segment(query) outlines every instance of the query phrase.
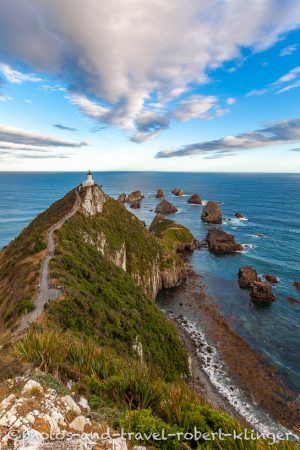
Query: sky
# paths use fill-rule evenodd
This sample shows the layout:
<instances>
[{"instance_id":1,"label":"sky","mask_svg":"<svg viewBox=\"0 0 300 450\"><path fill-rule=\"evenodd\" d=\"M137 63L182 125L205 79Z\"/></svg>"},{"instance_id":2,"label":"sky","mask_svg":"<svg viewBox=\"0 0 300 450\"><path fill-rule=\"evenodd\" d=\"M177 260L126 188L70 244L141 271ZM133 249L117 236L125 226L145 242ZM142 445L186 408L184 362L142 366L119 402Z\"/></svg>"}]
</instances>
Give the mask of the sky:
<instances>
[{"instance_id":1,"label":"sky","mask_svg":"<svg viewBox=\"0 0 300 450\"><path fill-rule=\"evenodd\" d=\"M120 0L107 1L87 0L0 0L0 171L111 171L115 170L219 172L300 172L300 0L254 0L247 2L240 0Z\"/></svg>"}]
</instances>

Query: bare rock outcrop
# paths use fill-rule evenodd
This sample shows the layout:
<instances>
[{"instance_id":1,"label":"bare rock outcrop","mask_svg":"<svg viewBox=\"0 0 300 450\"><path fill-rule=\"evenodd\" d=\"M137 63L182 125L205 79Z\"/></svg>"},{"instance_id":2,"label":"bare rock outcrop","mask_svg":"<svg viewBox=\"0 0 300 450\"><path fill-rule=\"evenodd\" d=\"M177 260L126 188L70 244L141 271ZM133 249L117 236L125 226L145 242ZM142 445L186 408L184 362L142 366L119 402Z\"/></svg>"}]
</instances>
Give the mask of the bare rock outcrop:
<instances>
[{"instance_id":1,"label":"bare rock outcrop","mask_svg":"<svg viewBox=\"0 0 300 450\"><path fill-rule=\"evenodd\" d=\"M251 297L252 302L260 304L271 304L276 298L272 291L272 287L270 283L263 282L259 281L252 282Z\"/></svg>"},{"instance_id":2,"label":"bare rock outcrop","mask_svg":"<svg viewBox=\"0 0 300 450\"><path fill-rule=\"evenodd\" d=\"M177 188L173 189L171 193L176 196L183 196L184 194L184 190L180 188Z\"/></svg>"},{"instance_id":3,"label":"bare rock outcrop","mask_svg":"<svg viewBox=\"0 0 300 450\"><path fill-rule=\"evenodd\" d=\"M234 236L223 231L217 228L213 228L209 230L205 240L208 246L209 251L216 253L231 253L243 250L243 246L240 244L235 242Z\"/></svg>"},{"instance_id":4,"label":"bare rock outcrop","mask_svg":"<svg viewBox=\"0 0 300 450\"><path fill-rule=\"evenodd\" d=\"M104 205L108 198L107 194L104 193L101 188L97 185L92 185L94 186L89 186L81 189L80 193L81 201L81 207L83 211L86 215L94 216L98 213L101 213Z\"/></svg>"},{"instance_id":5,"label":"bare rock outcrop","mask_svg":"<svg viewBox=\"0 0 300 450\"><path fill-rule=\"evenodd\" d=\"M245 216L238 212L236 212L234 216L236 217L234 218L240 219L244 219L245 217Z\"/></svg>"},{"instance_id":6,"label":"bare rock outcrop","mask_svg":"<svg viewBox=\"0 0 300 450\"><path fill-rule=\"evenodd\" d=\"M165 194L164 195L164 190L160 188L158 190L157 189L156 198L163 198Z\"/></svg>"},{"instance_id":7,"label":"bare rock outcrop","mask_svg":"<svg viewBox=\"0 0 300 450\"><path fill-rule=\"evenodd\" d=\"M170 214L175 213L179 210L177 208L168 201L165 199L164 199L157 205L155 211L157 213L164 214Z\"/></svg>"},{"instance_id":8,"label":"bare rock outcrop","mask_svg":"<svg viewBox=\"0 0 300 450\"><path fill-rule=\"evenodd\" d=\"M130 204L130 208L134 209L138 209L141 208L141 204L140 200L136 200L134 201Z\"/></svg>"},{"instance_id":9,"label":"bare rock outcrop","mask_svg":"<svg viewBox=\"0 0 300 450\"><path fill-rule=\"evenodd\" d=\"M144 197L141 192L142 191L137 190L132 192L128 195L127 200L130 204L137 201L141 201Z\"/></svg>"},{"instance_id":10,"label":"bare rock outcrop","mask_svg":"<svg viewBox=\"0 0 300 450\"><path fill-rule=\"evenodd\" d=\"M127 202L127 195L124 193L123 193L119 195L118 200L121 204L123 204Z\"/></svg>"},{"instance_id":11,"label":"bare rock outcrop","mask_svg":"<svg viewBox=\"0 0 300 450\"><path fill-rule=\"evenodd\" d=\"M239 269L238 276L238 281L240 288L251 288L252 284L257 281L261 281L257 274L257 272L255 268L250 266L244 266Z\"/></svg>"},{"instance_id":12,"label":"bare rock outcrop","mask_svg":"<svg viewBox=\"0 0 300 450\"><path fill-rule=\"evenodd\" d=\"M222 212L218 202L208 201L208 202L203 209L201 217L202 221L213 224L221 224L222 222Z\"/></svg>"},{"instance_id":13,"label":"bare rock outcrop","mask_svg":"<svg viewBox=\"0 0 300 450\"><path fill-rule=\"evenodd\" d=\"M265 280L270 283L273 284L277 284L279 281L278 277L275 276L270 274L266 274L265 276Z\"/></svg>"},{"instance_id":14,"label":"bare rock outcrop","mask_svg":"<svg viewBox=\"0 0 300 450\"><path fill-rule=\"evenodd\" d=\"M194 194L190 196L187 202L190 204L201 205L202 203L202 202L201 198L199 194Z\"/></svg>"}]
</instances>

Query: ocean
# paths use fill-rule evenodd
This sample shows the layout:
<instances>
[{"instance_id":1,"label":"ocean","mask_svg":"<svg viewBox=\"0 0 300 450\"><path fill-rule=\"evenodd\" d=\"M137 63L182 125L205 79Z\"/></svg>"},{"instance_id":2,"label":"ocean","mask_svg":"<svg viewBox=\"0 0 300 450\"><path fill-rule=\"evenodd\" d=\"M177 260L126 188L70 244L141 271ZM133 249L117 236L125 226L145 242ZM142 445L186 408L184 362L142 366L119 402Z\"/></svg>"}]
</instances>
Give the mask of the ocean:
<instances>
[{"instance_id":1,"label":"ocean","mask_svg":"<svg viewBox=\"0 0 300 450\"><path fill-rule=\"evenodd\" d=\"M140 210L131 210L149 225L153 219L155 206L159 201L155 197L156 190L161 187L165 190L167 198L178 208L179 212L169 217L188 227L199 241L204 238L209 227L201 222L200 218L202 207L187 204L187 197L194 193L199 193L204 201L213 200L221 202L224 219L222 229L235 235L236 241L246 245L245 252L232 255L217 256L204 251L195 251L191 258L191 262L196 272L204 277L207 293L215 298L222 313L232 326L250 345L254 350L265 356L268 361L279 369L282 376L290 388L300 393L300 304L290 304L286 298L291 296L300 301L300 295L292 285L293 281L300 281L299 265L300 261L300 174L173 173L129 172L94 173L95 182L103 186L104 191L115 198L121 193L140 189L145 196ZM0 248L8 244L38 214L84 179L85 173L0 173ZM272 288L278 299L268 307L257 307L249 301L249 292L239 288L237 282L237 270L244 265L254 265L261 276L268 273L278 276L281 281ZM171 195L170 191L176 187L184 188L185 196L179 198ZM242 213L249 220L241 222L233 217L236 212ZM160 306L163 306L164 298L159 298ZM186 308L185 313L190 314Z\"/></svg>"}]
</instances>

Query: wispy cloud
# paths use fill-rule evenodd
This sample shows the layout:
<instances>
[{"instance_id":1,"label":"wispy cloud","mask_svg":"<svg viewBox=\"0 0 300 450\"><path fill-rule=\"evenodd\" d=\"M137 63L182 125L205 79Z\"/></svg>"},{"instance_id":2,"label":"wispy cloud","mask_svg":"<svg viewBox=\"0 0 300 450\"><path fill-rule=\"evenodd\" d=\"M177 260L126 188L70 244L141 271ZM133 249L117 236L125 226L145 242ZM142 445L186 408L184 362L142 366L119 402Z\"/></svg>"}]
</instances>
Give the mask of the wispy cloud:
<instances>
[{"instance_id":1,"label":"wispy cloud","mask_svg":"<svg viewBox=\"0 0 300 450\"><path fill-rule=\"evenodd\" d=\"M300 152L300 148L294 148L292 149L289 150L295 152Z\"/></svg>"},{"instance_id":2,"label":"wispy cloud","mask_svg":"<svg viewBox=\"0 0 300 450\"><path fill-rule=\"evenodd\" d=\"M60 124L54 124L53 126L61 130L66 131L79 131L75 128L74 128Z\"/></svg>"},{"instance_id":3,"label":"wispy cloud","mask_svg":"<svg viewBox=\"0 0 300 450\"><path fill-rule=\"evenodd\" d=\"M254 96L260 96L265 94L269 91L268 90L267 88L263 88L261 89L254 89L250 91L246 94L247 97Z\"/></svg>"},{"instance_id":4,"label":"wispy cloud","mask_svg":"<svg viewBox=\"0 0 300 450\"><path fill-rule=\"evenodd\" d=\"M0 94L0 102L12 101L13 99L12 97L2 94Z\"/></svg>"},{"instance_id":5,"label":"wispy cloud","mask_svg":"<svg viewBox=\"0 0 300 450\"><path fill-rule=\"evenodd\" d=\"M290 45L282 49L280 53L279 54L280 57L288 56L292 54L297 50L298 46L298 44L292 44L294 45Z\"/></svg>"},{"instance_id":6,"label":"wispy cloud","mask_svg":"<svg viewBox=\"0 0 300 450\"><path fill-rule=\"evenodd\" d=\"M227 136L223 138L215 140L186 145L174 150L162 150L156 154L156 158L167 158L198 155L209 156L211 158L229 155L235 152L247 149L265 147L273 145L278 145L293 142L300 142L300 118L290 120L277 122L264 128L248 132L233 136Z\"/></svg>"},{"instance_id":7,"label":"wispy cloud","mask_svg":"<svg viewBox=\"0 0 300 450\"><path fill-rule=\"evenodd\" d=\"M24 130L0 124L0 147L10 149L26 149L26 145L28 150L36 150L48 148L79 148L88 145L86 142L81 142L71 141L60 139L55 137L42 135L37 133Z\"/></svg>"},{"instance_id":8,"label":"wispy cloud","mask_svg":"<svg viewBox=\"0 0 300 450\"><path fill-rule=\"evenodd\" d=\"M33 74L23 73L19 71L14 69L7 64L1 62L0 66L0 70L8 81L15 84L21 84L24 82L39 82L43 80L39 77Z\"/></svg>"}]
</instances>

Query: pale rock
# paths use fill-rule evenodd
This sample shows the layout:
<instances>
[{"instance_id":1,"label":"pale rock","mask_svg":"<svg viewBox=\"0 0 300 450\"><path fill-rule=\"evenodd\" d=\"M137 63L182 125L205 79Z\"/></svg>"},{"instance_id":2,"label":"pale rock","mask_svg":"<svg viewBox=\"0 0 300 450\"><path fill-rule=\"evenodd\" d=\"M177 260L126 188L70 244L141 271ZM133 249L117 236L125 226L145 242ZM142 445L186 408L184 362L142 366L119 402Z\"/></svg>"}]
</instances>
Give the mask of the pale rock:
<instances>
[{"instance_id":1,"label":"pale rock","mask_svg":"<svg viewBox=\"0 0 300 450\"><path fill-rule=\"evenodd\" d=\"M36 420L34 415L32 414L34 413L28 413L26 416L26 418L31 425L34 425L35 421Z\"/></svg>"},{"instance_id":2,"label":"pale rock","mask_svg":"<svg viewBox=\"0 0 300 450\"><path fill-rule=\"evenodd\" d=\"M58 434L60 431L60 429L56 420L49 415L47 414L43 414L45 415L41 415L41 418L44 418L49 424L50 430L50 434Z\"/></svg>"},{"instance_id":3,"label":"pale rock","mask_svg":"<svg viewBox=\"0 0 300 450\"><path fill-rule=\"evenodd\" d=\"M15 450L39 450L42 446L44 439L42 433L39 432L33 429L27 429L22 432L19 436L18 441L15 442L15 447L14 445Z\"/></svg>"},{"instance_id":4,"label":"pale rock","mask_svg":"<svg viewBox=\"0 0 300 450\"><path fill-rule=\"evenodd\" d=\"M116 450L128 450L126 439L122 437L118 437L120 438L110 439L108 440L109 444L111 444L113 449Z\"/></svg>"},{"instance_id":5,"label":"pale rock","mask_svg":"<svg viewBox=\"0 0 300 450\"><path fill-rule=\"evenodd\" d=\"M1 411L6 410L12 404L15 399L16 398L14 394L11 394L3 400L0 404L0 413L1 415Z\"/></svg>"},{"instance_id":6,"label":"pale rock","mask_svg":"<svg viewBox=\"0 0 300 450\"><path fill-rule=\"evenodd\" d=\"M81 414L81 410L80 408L73 399L70 395L65 395L67 396L62 397L62 400L65 405L68 409L72 411L76 414L79 415Z\"/></svg>"},{"instance_id":7,"label":"pale rock","mask_svg":"<svg viewBox=\"0 0 300 450\"><path fill-rule=\"evenodd\" d=\"M85 397L80 397L80 401L79 399L78 405L82 407L85 410L89 412L90 410L90 409L87 399L83 398Z\"/></svg>"},{"instance_id":8,"label":"pale rock","mask_svg":"<svg viewBox=\"0 0 300 450\"><path fill-rule=\"evenodd\" d=\"M3 415L0 420L0 426L7 427L9 427L15 423L17 419L15 408L13 407Z\"/></svg>"},{"instance_id":9,"label":"pale rock","mask_svg":"<svg viewBox=\"0 0 300 450\"><path fill-rule=\"evenodd\" d=\"M29 393L34 389L39 390L37 391L43 392L43 388L40 383L39 383L34 380L29 380L25 385L22 391L22 395Z\"/></svg>"},{"instance_id":10,"label":"pale rock","mask_svg":"<svg viewBox=\"0 0 300 450\"><path fill-rule=\"evenodd\" d=\"M83 416L78 416L69 424L70 428L71 428L79 432L84 432L85 425L90 424L91 424L90 420L87 418Z\"/></svg>"}]
</instances>

